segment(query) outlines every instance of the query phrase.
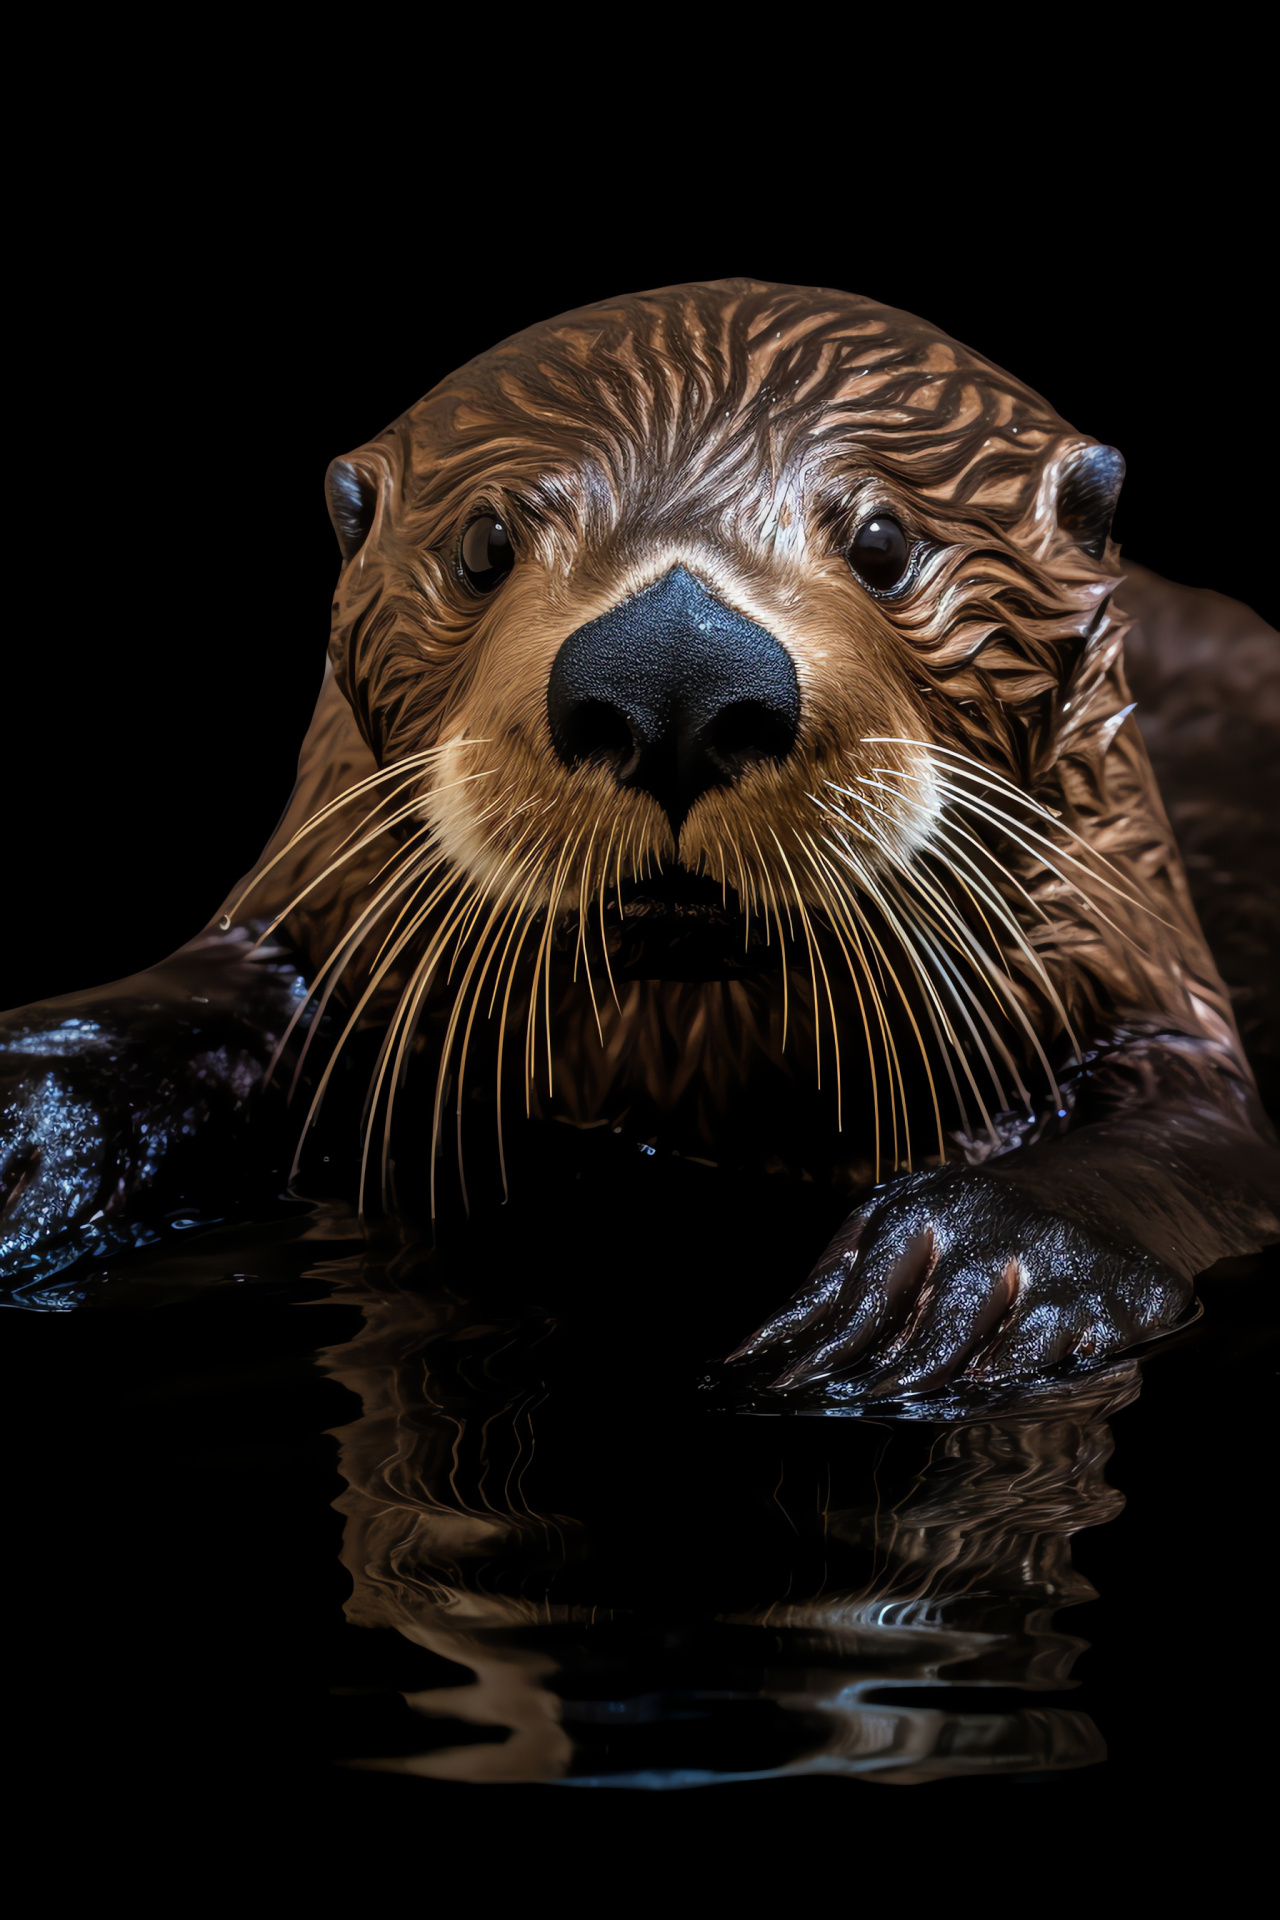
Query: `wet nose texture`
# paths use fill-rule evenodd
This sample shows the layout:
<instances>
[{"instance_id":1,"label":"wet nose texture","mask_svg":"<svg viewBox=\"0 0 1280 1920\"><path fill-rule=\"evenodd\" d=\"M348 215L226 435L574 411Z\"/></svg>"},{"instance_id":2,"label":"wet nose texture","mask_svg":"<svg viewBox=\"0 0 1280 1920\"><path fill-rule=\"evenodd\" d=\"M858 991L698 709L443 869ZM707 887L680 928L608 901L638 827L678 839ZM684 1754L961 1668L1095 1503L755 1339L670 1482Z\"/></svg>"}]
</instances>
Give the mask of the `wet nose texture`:
<instances>
[{"instance_id":1,"label":"wet nose texture","mask_svg":"<svg viewBox=\"0 0 1280 1920\"><path fill-rule=\"evenodd\" d=\"M725 606L682 567L676 567L656 583L570 635L556 655L548 686L548 714L553 742L562 761L571 767L596 758L612 766L621 785L647 790L666 810L676 837L695 799L713 787L728 784L748 766L763 759L783 760L795 746L801 703L794 667L784 647L768 631Z\"/></svg>"}]
</instances>

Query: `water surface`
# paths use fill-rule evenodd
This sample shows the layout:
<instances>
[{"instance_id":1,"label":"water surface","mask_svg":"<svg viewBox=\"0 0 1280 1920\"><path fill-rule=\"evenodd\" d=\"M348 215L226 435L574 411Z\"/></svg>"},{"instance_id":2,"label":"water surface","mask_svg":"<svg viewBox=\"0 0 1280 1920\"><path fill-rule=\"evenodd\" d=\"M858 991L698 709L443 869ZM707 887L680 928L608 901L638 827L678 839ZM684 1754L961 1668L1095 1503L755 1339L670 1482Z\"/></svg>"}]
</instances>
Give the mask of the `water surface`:
<instances>
[{"instance_id":1,"label":"water surface","mask_svg":"<svg viewBox=\"0 0 1280 1920\"><path fill-rule=\"evenodd\" d=\"M204 1786L397 1819L487 1786L557 1797L699 1795L797 1814L880 1783L955 1796L1033 1785L1088 1806L1230 1770L1246 1795L1265 1754L1262 1545L1274 1374L1274 1277L1267 1257L1205 1282L1206 1318L1188 1333L1082 1381L986 1406L871 1419L771 1412L768 1396L738 1402L712 1363L795 1280L787 1265L823 1203L790 1187L745 1196L708 1172L672 1169L639 1189L578 1168L488 1228L453 1232L434 1250L365 1245L339 1206L283 1206L275 1220L200 1229L112 1268L69 1276L61 1313L5 1315L23 1472L11 1514L19 1627L10 1656L35 1689L31 1741L62 1754L86 1749L150 1793L178 1769Z\"/></svg>"}]
</instances>

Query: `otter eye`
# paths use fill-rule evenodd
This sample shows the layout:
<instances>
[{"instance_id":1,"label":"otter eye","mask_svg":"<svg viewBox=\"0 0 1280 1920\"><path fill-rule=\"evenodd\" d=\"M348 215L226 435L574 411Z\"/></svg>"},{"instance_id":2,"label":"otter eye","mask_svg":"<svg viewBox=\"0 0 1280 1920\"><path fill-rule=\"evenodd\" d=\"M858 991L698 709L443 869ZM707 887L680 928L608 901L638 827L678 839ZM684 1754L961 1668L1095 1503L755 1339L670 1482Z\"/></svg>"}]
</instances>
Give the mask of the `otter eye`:
<instances>
[{"instance_id":1,"label":"otter eye","mask_svg":"<svg viewBox=\"0 0 1280 1920\"><path fill-rule=\"evenodd\" d=\"M487 593L497 587L514 565L514 551L505 525L491 514L473 520L464 533L460 553L462 569L469 584L478 591Z\"/></svg>"},{"instance_id":2,"label":"otter eye","mask_svg":"<svg viewBox=\"0 0 1280 1920\"><path fill-rule=\"evenodd\" d=\"M874 593L886 594L902 583L907 573L911 556L911 545L901 525L888 515L878 515L863 523L856 532L848 554L849 563L861 581Z\"/></svg>"}]
</instances>

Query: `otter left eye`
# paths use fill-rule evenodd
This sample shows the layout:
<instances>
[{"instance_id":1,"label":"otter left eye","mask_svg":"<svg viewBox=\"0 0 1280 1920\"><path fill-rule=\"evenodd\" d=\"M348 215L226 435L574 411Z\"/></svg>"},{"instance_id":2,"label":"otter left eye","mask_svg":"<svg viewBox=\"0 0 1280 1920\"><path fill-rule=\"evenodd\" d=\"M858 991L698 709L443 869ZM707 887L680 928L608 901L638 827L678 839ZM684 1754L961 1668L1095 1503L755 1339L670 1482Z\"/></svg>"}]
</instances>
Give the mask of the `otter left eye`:
<instances>
[{"instance_id":1,"label":"otter left eye","mask_svg":"<svg viewBox=\"0 0 1280 1920\"><path fill-rule=\"evenodd\" d=\"M460 556L463 573L471 586L478 591L487 593L497 587L514 565L514 551L505 524L494 516L486 515L475 520L467 527L462 539Z\"/></svg>"},{"instance_id":2,"label":"otter left eye","mask_svg":"<svg viewBox=\"0 0 1280 1920\"><path fill-rule=\"evenodd\" d=\"M902 526L891 516L877 515L862 524L856 532L848 554L850 565L861 581L874 593L885 594L902 584L908 571L911 557L911 544Z\"/></svg>"}]
</instances>

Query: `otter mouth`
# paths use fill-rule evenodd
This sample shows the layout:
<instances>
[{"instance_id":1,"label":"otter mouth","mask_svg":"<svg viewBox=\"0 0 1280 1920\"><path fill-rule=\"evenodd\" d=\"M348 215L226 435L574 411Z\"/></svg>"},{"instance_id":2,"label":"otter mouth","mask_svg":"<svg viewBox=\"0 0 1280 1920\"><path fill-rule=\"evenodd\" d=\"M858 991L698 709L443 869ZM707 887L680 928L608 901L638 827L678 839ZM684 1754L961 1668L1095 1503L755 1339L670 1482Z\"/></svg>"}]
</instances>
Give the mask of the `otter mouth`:
<instances>
[{"instance_id":1,"label":"otter mouth","mask_svg":"<svg viewBox=\"0 0 1280 1920\"><path fill-rule=\"evenodd\" d=\"M765 928L754 916L748 925L738 894L703 876L676 867L622 883L621 895L606 896L604 926L610 969L626 979L723 980L759 972L765 963ZM579 914L575 911L557 923L555 943L558 950L573 951L579 939ZM588 913L587 925L599 942L600 920Z\"/></svg>"},{"instance_id":2,"label":"otter mouth","mask_svg":"<svg viewBox=\"0 0 1280 1920\"><path fill-rule=\"evenodd\" d=\"M743 918L736 892L722 887L707 876L676 868L655 873L643 879L624 881L622 891L622 917L625 924L661 924L669 928L698 926L725 929L740 926Z\"/></svg>"}]
</instances>

